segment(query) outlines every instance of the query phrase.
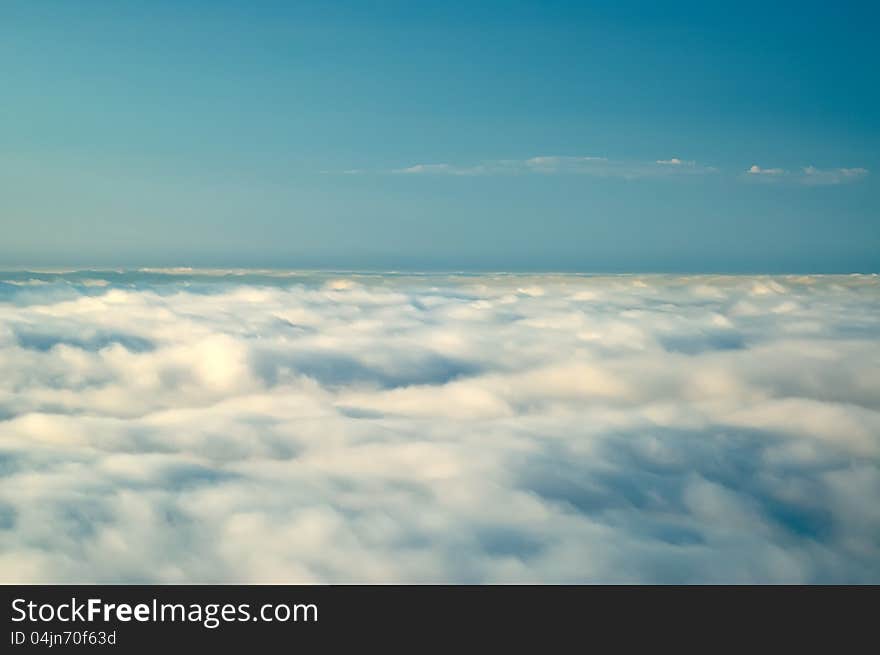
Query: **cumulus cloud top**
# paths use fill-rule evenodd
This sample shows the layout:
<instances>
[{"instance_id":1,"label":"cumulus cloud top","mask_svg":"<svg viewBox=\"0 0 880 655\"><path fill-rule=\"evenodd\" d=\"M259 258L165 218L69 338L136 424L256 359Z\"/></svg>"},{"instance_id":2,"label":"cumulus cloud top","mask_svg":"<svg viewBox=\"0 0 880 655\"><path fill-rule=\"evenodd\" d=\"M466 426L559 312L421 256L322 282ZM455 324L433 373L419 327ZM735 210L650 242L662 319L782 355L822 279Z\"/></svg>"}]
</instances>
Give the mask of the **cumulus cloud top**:
<instances>
[{"instance_id":1,"label":"cumulus cloud top","mask_svg":"<svg viewBox=\"0 0 880 655\"><path fill-rule=\"evenodd\" d=\"M880 280L877 276L773 277L347 275L181 270L0 274L0 580L7 582L587 582L880 582Z\"/></svg>"}]
</instances>

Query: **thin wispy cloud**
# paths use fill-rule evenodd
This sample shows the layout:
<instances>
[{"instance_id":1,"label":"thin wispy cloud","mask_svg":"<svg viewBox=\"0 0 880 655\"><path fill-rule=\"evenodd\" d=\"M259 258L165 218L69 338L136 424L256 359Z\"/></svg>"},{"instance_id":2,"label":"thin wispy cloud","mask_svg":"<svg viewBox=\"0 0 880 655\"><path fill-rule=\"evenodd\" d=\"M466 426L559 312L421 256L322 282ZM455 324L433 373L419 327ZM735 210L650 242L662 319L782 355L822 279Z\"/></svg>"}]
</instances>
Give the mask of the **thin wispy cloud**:
<instances>
[{"instance_id":1,"label":"thin wispy cloud","mask_svg":"<svg viewBox=\"0 0 880 655\"><path fill-rule=\"evenodd\" d=\"M868 175L868 170L860 167L856 168L838 168L821 170L813 166L809 166L802 169L801 181L806 184L817 185L838 184L856 181Z\"/></svg>"},{"instance_id":2,"label":"thin wispy cloud","mask_svg":"<svg viewBox=\"0 0 880 655\"><path fill-rule=\"evenodd\" d=\"M683 160L675 157L666 160L642 161L617 160L599 156L581 156L543 155L524 159L504 159L488 160L475 164L433 163L418 163L389 171L395 174L418 175L456 175L460 176L541 174L546 175L588 175L600 177L631 179L670 176L682 174L700 174L713 173L717 171L714 167L701 165L694 161Z\"/></svg>"},{"instance_id":3,"label":"thin wispy cloud","mask_svg":"<svg viewBox=\"0 0 880 655\"><path fill-rule=\"evenodd\" d=\"M431 164L417 164L403 168L395 169L390 172L397 174L415 175L426 174L465 175L479 175L487 172L484 166L462 167L444 163L435 163Z\"/></svg>"},{"instance_id":4,"label":"thin wispy cloud","mask_svg":"<svg viewBox=\"0 0 880 655\"><path fill-rule=\"evenodd\" d=\"M680 166L695 166L696 162L692 160L690 161L685 161L675 157L672 158L667 160L657 160L656 163L661 165Z\"/></svg>"},{"instance_id":5,"label":"thin wispy cloud","mask_svg":"<svg viewBox=\"0 0 880 655\"><path fill-rule=\"evenodd\" d=\"M791 171L780 168L764 168L758 165L752 165L746 172L746 176L753 179L759 179L765 181L784 181L811 186L834 185L858 181L868 175L869 171L862 167L848 168L837 168L821 169L814 166L807 166L800 169Z\"/></svg>"},{"instance_id":6,"label":"thin wispy cloud","mask_svg":"<svg viewBox=\"0 0 880 655\"><path fill-rule=\"evenodd\" d=\"M784 169L778 168L763 168L757 165L753 165L745 172L751 176L770 178L773 178L785 175L787 173Z\"/></svg>"},{"instance_id":7,"label":"thin wispy cloud","mask_svg":"<svg viewBox=\"0 0 880 655\"><path fill-rule=\"evenodd\" d=\"M722 173L718 167L676 157L651 161L617 160L599 156L579 156L543 155L524 159L503 159L487 160L473 164L461 164L446 162L421 162L394 169L353 169L338 171L338 174L388 174L408 176L455 176L584 175L607 178L630 179L669 178L688 175L695 176ZM772 182L787 182L809 186L834 185L859 181L870 173L866 168L858 167L820 168L810 165L797 170L789 170L777 167L764 167L754 163L745 172L744 178Z\"/></svg>"}]
</instances>

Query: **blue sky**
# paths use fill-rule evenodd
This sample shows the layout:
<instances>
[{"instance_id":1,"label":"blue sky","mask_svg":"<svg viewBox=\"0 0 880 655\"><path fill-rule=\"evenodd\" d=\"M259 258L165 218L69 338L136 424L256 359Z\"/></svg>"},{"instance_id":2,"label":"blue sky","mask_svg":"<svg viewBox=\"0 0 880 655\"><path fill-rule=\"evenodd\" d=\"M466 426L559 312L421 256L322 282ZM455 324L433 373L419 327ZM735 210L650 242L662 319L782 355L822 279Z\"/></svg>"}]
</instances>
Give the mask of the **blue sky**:
<instances>
[{"instance_id":1,"label":"blue sky","mask_svg":"<svg viewBox=\"0 0 880 655\"><path fill-rule=\"evenodd\" d=\"M880 14L872 3L524 2L270 2L266 1L30 2L11 0L0 9L0 264L108 266L179 265L280 267L626 271L880 271L880 119L876 45L871 43Z\"/></svg>"}]
</instances>

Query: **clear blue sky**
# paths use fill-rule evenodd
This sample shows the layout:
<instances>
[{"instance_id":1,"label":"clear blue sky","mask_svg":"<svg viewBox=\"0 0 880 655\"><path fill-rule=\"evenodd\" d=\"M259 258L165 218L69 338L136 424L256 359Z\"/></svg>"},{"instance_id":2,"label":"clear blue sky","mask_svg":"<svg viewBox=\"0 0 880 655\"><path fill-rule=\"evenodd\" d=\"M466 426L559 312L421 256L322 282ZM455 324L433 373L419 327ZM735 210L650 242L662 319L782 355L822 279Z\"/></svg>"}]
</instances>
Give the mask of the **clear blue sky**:
<instances>
[{"instance_id":1,"label":"clear blue sky","mask_svg":"<svg viewBox=\"0 0 880 655\"><path fill-rule=\"evenodd\" d=\"M0 9L0 265L142 266L149 265L542 270L880 271L880 90L876 2L696 2L271 2L264 0L41 1L5 0Z\"/></svg>"}]
</instances>

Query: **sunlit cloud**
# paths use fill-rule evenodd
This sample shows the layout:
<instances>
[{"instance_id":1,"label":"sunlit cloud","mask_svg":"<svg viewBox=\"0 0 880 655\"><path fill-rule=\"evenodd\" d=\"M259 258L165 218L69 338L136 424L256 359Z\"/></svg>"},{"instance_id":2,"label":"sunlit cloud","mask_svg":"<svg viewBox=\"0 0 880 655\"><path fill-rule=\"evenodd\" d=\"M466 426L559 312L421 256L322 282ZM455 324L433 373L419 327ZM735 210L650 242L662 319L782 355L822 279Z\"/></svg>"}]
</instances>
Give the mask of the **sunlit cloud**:
<instances>
[{"instance_id":1,"label":"sunlit cloud","mask_svg":"<svg viewBox=\"0 0 880 655\"><path fill-rule=\"evenodd\" d=\"M0 273L0 580L14 582L880 582L880 384L878 276L705 276L345 275L177 269L169 272Z\"/></svg>"}]
</instances>

